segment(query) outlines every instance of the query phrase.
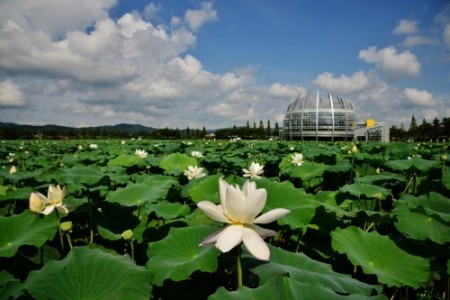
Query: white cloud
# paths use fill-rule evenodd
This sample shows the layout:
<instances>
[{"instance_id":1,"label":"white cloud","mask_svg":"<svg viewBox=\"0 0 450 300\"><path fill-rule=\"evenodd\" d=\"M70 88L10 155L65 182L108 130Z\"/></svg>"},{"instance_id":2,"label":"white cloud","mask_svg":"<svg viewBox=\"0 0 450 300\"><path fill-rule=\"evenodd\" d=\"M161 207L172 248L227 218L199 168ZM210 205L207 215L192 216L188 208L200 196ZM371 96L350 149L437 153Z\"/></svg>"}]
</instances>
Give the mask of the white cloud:
<instances>
[{"instance_id":1,"label":"white cloud","mask_svg":"<svg viewBox=\"0 0 450 300\"><path fill-rule=\"evenodd\" d=\"M13 20L22 28L29 30L36 28L48 34L53 38L64 36L66 32L73 30L84 30L94 22L107 18L108 14L108 10L116 4L116 0L41 0L37 1L19 0L2 0L0 3L0 20Z\"/></svg>"},{"instance_id":2,"label":"white cloud","mask_svg":"<svg viewBox=\"0 0 450 300\"><path fill-rule=\"evenodd\" d=\"M408 35L412 34L416 34L418 29L417 26L418 22L414 20L403 19L399 21L397 25L393 31L394 34L401 35L407 34Z\"/></svg>"},{"instance_id":3,"label":"white cloud","mask_svg":"<svg viewBox=\"0 0 450 300\"><path fill-rule=\"evenodd\" d=\"M422 45L433 45L437 44L437 41L432 38L421 36L416 35L412 36L409 36L404 40L402 44L406 47L410 47Z\"/></svg>"},{"instance_id":4,"label":"white cloud","mask_svg":"<svg viewBox=\"0 0 450 300\"><path fill-rule=\"evenodd\" d=\"M268 93L269 95L274 97L288 99L292 98L296 96L301 92L304 92L304 89L291 85L283 85L280 83L273 83L269 88Z\"/></svg>"},{"instance_id":5,"label":"white cloud","mask_svg":"<svg viewBox=\"0 0 450 300\"><path fill-rule=\"evenodd\" d=\"M406 51L399 53L395 47L391 46L379 50L373 46L359 52L359 58L368 63L374 63L380 70L384 72L388 79L398 79L403 76L418 76L421 70L421 66L417 59L417 57L409 51Z\"/></svg>"},{"instance_id":6,"label":"white cloud","mask_svg":"<svg viewBox=\"0 0 450 300\"><path fill-rule=\"evenodd\" d=\"M432 107L436 105L436 101L433 99L433 95L427 91L423 90L418 90L414 88L406 88L403 90L403 94L408 101L414 105L422 106L427 107Z\"/></svg>"},{"instance_id":7,"label":"white cloud","mask_svg":"<svg viewBox=\"0 0 450 300\"><path fill-rule=\"evenodd\" d=\"M192 10L190 9L186 11L185 16L185 21L193 31L197 31L204 23L210 21L214 21L218 19L217 14L217 12L213 9L212 8L212 3L205 3L205 2L201 4L201 9L196 10Z\"/></svg>"},{"instance_id":8,"label":"white cloud","mask_svg":"<svg viewBox=\"0 0 450 300\"><path fill-rule=\"evenodd\" d=\"M334 77L334 74L327 72L318 75L313 84L329 92L335 93L339 96L347 95L358 92L368 88L371 84L370 78L363 71L359 71L350 76L342 75L339 77Z\"/></svg>"},{"instance_id":9,"label":"white cloud","mask_svg":"<svg viewBox=\"0 0 450 300\"><path fill-rule=\"evenodd\" d=\"M8 79L7 79L0 83L0 107L17 107L24 106L25 104L25 100L19 86L15 84L12 80Z\"/></svg>"},{"instance_id":10,"label":"white cloud","mask_svg":"<svg viewBox=\"0 0 450 300\"><path fill-rule=\"evenodd\" d=\"M450 24L447 24L445 27L443 35L444 36L444 40L447 46L450 48Z\"/></svg>"}]
</instances>

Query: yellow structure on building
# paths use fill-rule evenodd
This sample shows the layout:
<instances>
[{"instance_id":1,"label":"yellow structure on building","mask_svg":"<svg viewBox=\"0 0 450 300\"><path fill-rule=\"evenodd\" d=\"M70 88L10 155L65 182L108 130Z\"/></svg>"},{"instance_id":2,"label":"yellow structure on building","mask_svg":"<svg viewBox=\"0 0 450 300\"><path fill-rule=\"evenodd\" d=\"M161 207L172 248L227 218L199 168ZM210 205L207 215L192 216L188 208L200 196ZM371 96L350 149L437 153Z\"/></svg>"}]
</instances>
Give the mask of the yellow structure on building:
<instances>
[{"instance_id":1,"label":"yellow structure on building","mask_svg":"<svg viewBox=\"0 0 450 300\"><path fill-rule=\"evenodd\" d=\"M366 122L366 127L368 128L372 127L376 125L376 123L375 119L367 119Z\"/></svg>"}]
</instances>

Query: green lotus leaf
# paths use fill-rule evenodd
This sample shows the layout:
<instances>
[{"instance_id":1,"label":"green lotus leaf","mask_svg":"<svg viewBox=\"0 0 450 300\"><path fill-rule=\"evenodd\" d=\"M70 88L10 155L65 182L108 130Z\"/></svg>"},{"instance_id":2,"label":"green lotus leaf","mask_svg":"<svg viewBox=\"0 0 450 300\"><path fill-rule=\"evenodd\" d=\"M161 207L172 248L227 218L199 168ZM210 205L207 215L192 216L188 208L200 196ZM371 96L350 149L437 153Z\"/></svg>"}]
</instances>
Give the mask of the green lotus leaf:
<instances>
[{"instance_id":1,"label":"green lotus leaf","mask_svg":"<svg viewBox=\"0 0 450 300\"><path fill-rule=\"evenodd\" d=\"M122 238L121 234L115 233L103 227L97 225L97 228L99 235L105 239L113 241L121 240Z\"/></svg>"},{"instance_id":2,"label":"green lotus leaf","mask_svg":"<svg viewBox=\"0 0 450 300\"><path fill-rule=\"evenodd\" d=\"M171 203L165 200L164 200L155 204L151 203L146 203L143 209L145 214L149 214L150 212L154 212L157 216L166 220L170 220L180 216L185 216L190 213L190 209L188 205L179 203Z\"/></svg>"},{"instance_id":3,"label":"green lotus leaf","mask_svg":"<svg viewBox=\"0 0 450 300\"><path fill-rule=\"evenodd\" d=\"M153 283L161 286L166 279L170 279L174 281L178 281L187 279L194 272L198 270L204 272L213 272L217 270L218 264L218 257L221 253L213 246L199 246L201 241L217 229L217 227L201 226L195 226L183 228L171 228L167 237L160 241L156 242L150 243L147 253L149 257L147 264L147 268L154 274Z\"/></svg>"},{"instance_id":4,"label":"green lotus leaf","mask_svg":"<svg viewBox=\"0 0 450 300\"><path fill-rule=\"evenodd\" d=\"M320 285L335 292L343 294L355 294L369 296L373 290L381 292L383 286L370 285L359 281L348 275L338 273L332 270L332 266L312 259L302 253L294 253L269 245L271 254L270 263L259 265L251 270L259 276L261 285L269 282L273 277L286 276L302 283L320 283Z\"/></svg>"},{"instance_id":5,"label":"green lotus leaf","mask_svg":"<svg viewBox=\"0 0 450 300\"><path fill-rule=\"evenodd\" d=\"M177 182L173 177L167 176L157 175L147 177L145 182L134 184L128 184L126 187L118 189L119 190L109 192L106 196L106 201L113 203L118 203L124 206L139 206L144 204L147 202L155 202L160 199L165 197L173 185L177 184Z\"/></svg>"},{"instance_id":6,"label":"green lotus leaf","mask_svg":"<svg viewBox=\"0 0 450 300\"><path fill-rule=\"evenodd\" d=\"M188 166L195 166L198 164L196 158L183 154L179 153L172 153L163 158L160 163L159 166L166 171L170 172L180 170L184 170L188 169Z\"/></svg>"},{"instance_id":7,"label":"green lotus leaf","mask_svg":"<svg viewBox=\"0 0 450 300\"><path fill-rule=\"evenodd\" d=\"M124 154L122 154L108 161L108 166L122 166L127 167L138 164L142 162L142 158L136 155Z\"/></svg>"},{"instance_id":8,"label":"green lotus leaf","mask_svg":"<svg viewBox=\"0 0 450 300\"><path fill-rule=\"evenodd\" d=\"M395 225L399 231L406 235L419 240L430 240L442 245L450 242L450 222L442 219L448 219L450 215L449 213L444 213L440 211L435 211L428 207L419 206L415 209L411 210L407 202L415 197L402 197L402 201L398 201L396 208L392 211L395 213L398 220ZM420 197L425 199L429 202L433 202L427 197ZM447 201L447 203L442 203L448 205L448 199L444 197Z\"/></svg>"},{"instance_id":9,"label":"green lotus leaf","mask_svg":"<svg viewBox=\"0 0 450 300\"><path fill-rule=\"evenodd\" d=\"M364 196L368 198L373 198L377 199L382 200L386 199L387 196L391 194L391 193L388 189L370 184L359 183L355 183L353 184L348 184L343 186L340 190L340 191L344 193L346 192L350 194L359 198Z\"/></svg>"},{"instance_id":10,"label":"green lotus leaf","mask_svg":"<svg viewBox=\"0 0 450 300\"><path fill-rule=\"evenodd\" d=\"M22 284L19 280L15 278L10 274L6 271L1 271L0 274L0 299L17 299L18 297L21 293L22 288Z\"/></svg>"},{"instance_id":11,"label":"green lotus leaf","mask_svg":"<svg viewBox=\"0 0 450 300\"><path fill-rule=\"evenodd\" d=\"M390 287L394 287L409 286L415 288L419 288L422 284L428 280L429 270L429 262L424 258L412 255L399 248L388 236L383 236L374 231L369 233L365 232L359 228L353 226L343 229L338 228L332 233L332 246L335 251L345 255L354 265L361 266L364 273L369 274L375 274L378 278L379 282L383 283Z\"/></svg>"},{"instance_id":12,"label":"green lotus leaf","mask_svg":"<svg viewBox=\"0 0 450 300\"><path fill-rule=\"evenodd\" d=\"M403 194L400 198L398 203L404 204L408 209L416 211L421 212L430 216L434 216L446 223L450 223L450 199L438 193L434 192L430 192L429 194L416 197L407 194Z\"/></svg>"},{"instance_id":13,"label":"green lotus leaf","mask_svg":"<svg viewBox=\"0 0 450 300\"><path fill-rule=\"evenodd\" d=\"M432 168L439 168L441 164L437 161L426 160L419 157L414 157L410 159L394 160L386 161L385 165L393 170L398 171L415 171L423 174L427 172Z\"/></svg>"},{"instance_id":14,"label":"green lotus leaf","mask_svg":"<svg viewBox=\"0 0 450 300\"><path fill-rule=\"evenodd\" d=\"M214 175L212 176L207 176L207 178L191 186L189 190L189 195L194 202L197 203L201 201L206 200L215 203L220 203L219 188L219 181L220 175Z\"/></svg>"},{"instance_id":15,"label":"green lotus leaf","mask_svg":"<svg viewBox=\"0 0 450 300\"><path fill-rule=\"evenodd\" d=\"M31 193L35 190L34 189L29 187L22 187L18 188L12 188L5 193L5 195L0 196L0 203L1 201L12 200L23 200L28 201Z\"/></svg>"},{"instance_id":16,"label":"green lotus leaf","mask_svg":"<svg viewBox=\"0 0 450 300\"><path fill-rule=\"evenodd\" d=\"M450 191L450 167L446 166L448 167L445 167L442 179L442 182L445 188Z\"/></svg>"},{"instance_id":17,"label":"green lotus leaf","mask_svg":"<svg viewBox=\"0 0 450 300\"><path fill-rule=\"evenodd\" d=\"M412 144L404 143L389 143L385 145L387 150L390 154L392 158L399 158L399 159L408 157L412 154L413 146Z\"/></svg>"},{"instance_id":18,"label":"green lotus leaf","mask_svg":"<svg viewBox=\"0 0 450 300\"><path fill-rule=\"evenodd\" d=\"M98 166L92 165L87 166L79 165L71 168L58 169L55 173L55 177L57 181L60 185L68 185L72 183L86 185L91 186L96 184L100 182L103 178L108 175L104 174Z\"/></svg>"},{"instance_id":19,"label":"green lotus leaf","mask_svg":"<svg viewBox=\"0 0 450 300\"><path fill-rule=\"evenodd\" d=\"M137 265L126 255L121 256L104 252L99 249L90 249L86 247L75 247L62 261L50 261L45 264L43 268L37 271L32 271L24 285L30 294L37 299L96 299L150 299L151 293L151 273L143 267Z\"/></svg>"},{"instance_id":20,"label":"green lotus leaf","mask_svg":"<svg viewBox=\"0 0 450 300\"><path fill-rule=\"evenodd\" d=\"M359 183L371 184L384 186L384 184L386 184L405 183L405 177L401 175L393 173L388 172L384 172L378 175L369 175L361 177L355 178L355 181Z\"/></svg>"},{"instance_id":21,"label":"green lotus leaf","mask_svg":"<svg viewBox=\"0 0 450 300\"><path fill-rule=\"evenodd\" d=\"M337 164L331 165L326 165L326 171L334 173L346 172L350 172L351 171L353 166L352 165L349 160L345 159L346 160L340 160L335 163Z\"/></svg>"},{"instance_id":22,"label":"green lotus leaf","mask_svg":"<svg viewBox=\"0 0 450 300\"><path fill-rule=\"evenodd\" d=\"M306 161L300 166L297 166L291 169L289 175L294 178L299 178L303 181L307 181L317 177L321 177L323 174L325 170L325 166L323 163L319 163Z\"/></svg>"},{"instance_id":23,"label":"green lotus leaf","mask_svg":"<svg viewBox=\"0 0 450 300\"><path fill-rule=\"evenodd\" d=\"M384 300L388 298L384 295L370 296L365 296L358 294L340 295L328 288L323 286L318 282L310 282L304 283L291 278L285 275L281 275L270 279L264 284L256 288L251 288L243 287L236 291L228 291L223 287L219 288L213 295L207 298L211 300L242 299L256 300L263 299L303 299L326 300L332 299L353 300L364 300L368 299L375 300Z\"/></svg>"},{"instance_id":24,"label":"green lotus leaf","mask_svg":"<svg viewBox=\"0 0 450 300\"><path fill-rule=\"evenodd\" d=\"M0 257L10 257L14 255L19 247L23 245L32 245L39 247L49 240L53 239L58 228L57 221L54 213L47 216L39 216L27 210L21 214L8 217L0 216Z\"/></svg>"},{"instance_id":25,"label":"green lotus leaf","mask_svg":"<svg viewBox=\"0 0 450 300\"><path fill-rule=\"evenodd\" d=\"M278 224L283 225L289 225L291 229L305 228L314 216L317 205L318 207L318 202L314 200L314 196L308 194L302 189L295 188L290 182L287 181L280 183L263 178L256 181L258 188L265 188L267 191L267 201L263 212L277 208L284 208L290 210L290 213L277 220Z\"/></svg>"}]
</instances>

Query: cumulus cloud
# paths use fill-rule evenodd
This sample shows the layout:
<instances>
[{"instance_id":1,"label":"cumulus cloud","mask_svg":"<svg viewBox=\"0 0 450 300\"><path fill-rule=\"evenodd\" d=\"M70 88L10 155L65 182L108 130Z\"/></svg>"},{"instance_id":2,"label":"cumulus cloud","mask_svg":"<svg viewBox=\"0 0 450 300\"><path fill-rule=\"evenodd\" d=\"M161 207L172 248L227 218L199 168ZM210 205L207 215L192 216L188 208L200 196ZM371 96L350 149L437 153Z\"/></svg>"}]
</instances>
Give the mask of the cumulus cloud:
<instances>
[{"instance_id":1,"label":"cumulus cloud","mask_svg":"<svg viewBox=\"0 0 450 300\"><path fill-rule=\"evenodd\" d=\"M393 45L379 50L373 46L361 51L360 50L358 58L368 63L374 63L385 74L388 79L398 79L404 76L418 76L421 70L421 66L416 56L409 51L399 52L397 50Z\"/></svg>"},{"instance_id":2,"label":"cumulus cloud","mask_svg":"<svg viewBox=\"0 0 450 300\"><path fill-rule=\"evenodd\" d=\"M371 80L367 74L362 71L358 71L351 76L342 75L336 78L333 73L326 72L318 75L313 84L323 89L341 96L359 92L368 88L371 84Z\"/></svg>"},{"instance_id":3,"label":"cumulus cloud","mask_svg":"<svg viewBox=\"0 0 450 300\"><path fill-rule=\"evenodd\" d=\"M450 24L447 24L445 27L443 35L444 36L444 40L447 46L450 48Z\"/></svg>"},{"instance_id":4,"label":"cumulus cloud","mask_svg":"<svg viewBox=\"0 0 450 300\"><path fill-rule=\"evenodd\" d=\"M25 105L25 100L19 86L15 84L12 80L8 79L7 79L0 83L0 107L19 107Z\"/></svg>"},{"instance_id":5,"label":"cumulus cloud","mask_svg":"<svg viewBox=\"0 0 450 300\"><path fill-rule=\"evenodd\" d=\"M410 47L422 45L433 45L437 44L437 41L435 39L427 37L415 35L414 36L410 36L406 37L402 44L406 47Z\"/></svg>"},{"instance_id":6,"label":"cumulus cloud","mask_svg":"<svg viewBox=\"0 0 450 300\"><path fill-rule=\"evenodd\" d=\"M403 94L405 97L411 104L421 106L428 107L432 107L436 105L436 101L433 99L433 95L427 91L423 90L418 90L414 88L406 88L403 90Z\"/></svg>"},{"instance_id":7,"label":"cumulus cloud","mask_svg":"<svg viewBox=\"0 0 450 300\"><path fill-rule=\"evenodd\" d=\"M302 88L291 85L284 85L280 83L274 83L269 87L268 92L269 95L274 97L287 99L292 98L296 96L300 93L306 91Z\"/></svg>"},{"instance_id":8,"label":"cumulus cloud","mask_svg":"<svg viewBox=\"0 0 450 300\"><path fill-rule=\"evenodd\" d=\"M212 8L212 3L203 3L202 2L201 9L196 10L192 10L190 9L186 11L185 16L185 20L189 26L193 31L197 31L204 23L210 21L214 21L218 19L217 14L217 12L213 9Z\"/></svg>"},{"instance_id":9,"label":"cumulus cloud","mask_svg":"<svg viewBox=\"0 0 450 300\"><path fill-rule=\"evenodd\" d=\"M407 35L414 34L417 32L418 28L417 29L418 22L414 20L403 19L399 21L397 25L393 31L394 34L400 35L409 34Z\"/></svg>"}]
</instances>

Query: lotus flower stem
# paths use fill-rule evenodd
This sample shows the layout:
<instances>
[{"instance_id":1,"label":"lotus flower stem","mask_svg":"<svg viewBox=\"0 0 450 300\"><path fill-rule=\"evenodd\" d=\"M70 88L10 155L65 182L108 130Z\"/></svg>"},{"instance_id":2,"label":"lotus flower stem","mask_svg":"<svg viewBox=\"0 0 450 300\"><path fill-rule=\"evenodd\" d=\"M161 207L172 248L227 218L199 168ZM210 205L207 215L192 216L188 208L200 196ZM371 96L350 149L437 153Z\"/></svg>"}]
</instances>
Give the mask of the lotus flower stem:
<instances>
[{"instance_id":1,"label":"lotus flower stem","mask_svg":"<svg viewBox=\"0 0 450 300\"><path fill-rule=\"evenodd\" d=\"M71 251L73 248L71 240L70 234L68 231L66 234L66 238L68 242L70 249Z\"/></svg>"},{"instance_id":2,"label":"lotus flower stem","mask_svg":"<svg viewBox=\"0 0 450 300\"><path fill-rule=\"evenodd\" d=\"M242 273L241 256L242 250L239 246L239 248L237 252L237 290L238 290L243 286Z\"/></svg>"},{"instance_id":3,"label":"lotus flower stem","mask_svg":"<svg viewBox=\"0 0 450 300\"><path fill-rule=\"evenodd\" d=\"M62 231L60 225L61 221L60 223L60 218L58 210L54 210L56 211L56 216L58 224L58 229L60 241L62 251L65 256L65 250L63 236Z\"/></svg>"},{"instance_id":4,"label":"lotus flower stem","mask_svg":"<svg viewBox=\"0 0 450 300\"><path fill-rule=\"evenodd\" d=\"M132 240L129 240L129 242L131 250L131 258L134 262L134 244Z\"/></svg>"}]
</instances>

